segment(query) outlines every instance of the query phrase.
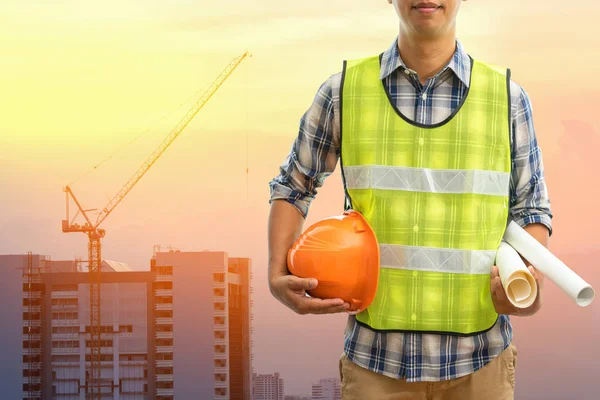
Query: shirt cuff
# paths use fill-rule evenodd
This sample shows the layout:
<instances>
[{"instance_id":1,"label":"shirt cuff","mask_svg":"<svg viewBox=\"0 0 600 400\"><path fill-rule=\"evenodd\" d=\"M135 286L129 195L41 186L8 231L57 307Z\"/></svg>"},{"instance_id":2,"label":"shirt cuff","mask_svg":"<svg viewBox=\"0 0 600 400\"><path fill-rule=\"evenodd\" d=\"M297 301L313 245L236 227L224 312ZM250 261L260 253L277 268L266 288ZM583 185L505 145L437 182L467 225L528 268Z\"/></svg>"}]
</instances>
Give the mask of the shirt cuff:
<instances>
[{"instance_id":1,"label":"shirt cuff","mask_svg":"<svg viewBox=\"0 0 600 400\"><path fill-rule=\"evenodd\" d=\"M525 216L514 218L512 220L523 228L530 224L539 223L545 225L549 231L549 236L553 235L552 234L552 226L551 217L546 214L534 214Z\"/></svg>"},{"instance_id":2,"label":"shirt cuff","mask_svg":"<svg viewBox=\"0 0 600 400\"><path fill-rule=\"evenodd\" d=\"M276 182L272 182L270 185L270 196L269 205L275 200L284 200L289 203L296 208L301 215L306 219L308 215L310 205L312 201L312 198L301 193L286 186Z\"/></svg>"}]
</instances>

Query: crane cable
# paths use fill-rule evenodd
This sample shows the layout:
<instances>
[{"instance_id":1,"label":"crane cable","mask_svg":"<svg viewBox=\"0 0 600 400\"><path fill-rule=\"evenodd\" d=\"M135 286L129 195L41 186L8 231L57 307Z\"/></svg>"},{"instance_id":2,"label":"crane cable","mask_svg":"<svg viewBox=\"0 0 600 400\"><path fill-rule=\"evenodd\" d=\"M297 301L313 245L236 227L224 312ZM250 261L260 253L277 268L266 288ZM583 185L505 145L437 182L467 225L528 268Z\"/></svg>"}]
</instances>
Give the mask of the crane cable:
<instances>
[{"instance_id":1,"label":"crane cable","mask_svg":"<svg viewBox=\"0 0 600 400\"><path fill-rule=\"evenodd\" d=\"M125 144L120 147L110 155L99 163L95 165L86 172L80 176L71 181L67 186L71 186L75 183L88 175L102 165L107 162L124 149L132 144L140 138L145 135L153 129L160 123L164 121L178 111L193 98L197 97L199 93L203 92L211 85L209 83L201 89L196 91L192 94L174 110L166 112L165 114L154 122L149 125L145 130Z\"/></svg>"}]
</instances>

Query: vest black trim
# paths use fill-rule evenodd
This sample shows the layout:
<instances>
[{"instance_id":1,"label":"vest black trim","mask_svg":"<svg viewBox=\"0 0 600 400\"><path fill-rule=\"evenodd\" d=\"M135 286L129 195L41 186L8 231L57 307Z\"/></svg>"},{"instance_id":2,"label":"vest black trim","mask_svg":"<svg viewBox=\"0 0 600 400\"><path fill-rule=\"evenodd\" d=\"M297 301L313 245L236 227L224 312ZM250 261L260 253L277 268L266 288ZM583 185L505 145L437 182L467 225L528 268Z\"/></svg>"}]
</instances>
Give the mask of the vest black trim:
<instances>
[{"instance_id":1,"label":"vest black trim","mask_svg":"<svg viewBox=\"0 0 600 400\"><path fill-rule=\"evenodd\" d=\"M339 127L340 134L339 141L340 165L342 177L342 181L345 195L343 210L345 211L352 208L352 203L351 198L348 191L345 177L344 173L342 151L342 147L343 139L342 141L343 127L343 94L346 75L347 63L344 59L340 86L339 93L339 122L340 120Z\"/></svg>"},{"instance_id":2,"label":"vest black trim","mask_svg":"<svg viewBox=\"0 0 600 400\"><path fill-rule=\"evenodd\" d=\"M458 113L466 101L472 85L472 75L474 66L474 62L473 58L469 55L469 59L471 60L470 69L470 82L463 97L458 105L454 110L447 118L440 122L435 124L424 124L412 121L403 114L397 107L392 98L388 88L385 85L383 80L380 80L383 88L387 96L389 102L392 107L395 111L397 115L401 117L405 122L413 126L426 129L431 129L440 127L445 125L453 119ZM381 65L383 53L379 54L379 64L381 69Z\"/></svg>"},{"instance_id":3,"label":"vest black trim","mask_svg":"<svg viewBox=\"0 0 600 400\"><path fill-rule=\"evenodd\" d=\"M445 331L430 331L412 330L390 329L376 329L365 323L356 319L355 320L356 323L361 326L367 328L372 331L384 333L394 333L417 334L425 334L448 335L462 337L470 337L480 335L490 331L496 326L500 318L500 314L497 314L497 317L493 324L487 329L474 332L470 333L465 333Z\"/></svg>"}]
</instances>

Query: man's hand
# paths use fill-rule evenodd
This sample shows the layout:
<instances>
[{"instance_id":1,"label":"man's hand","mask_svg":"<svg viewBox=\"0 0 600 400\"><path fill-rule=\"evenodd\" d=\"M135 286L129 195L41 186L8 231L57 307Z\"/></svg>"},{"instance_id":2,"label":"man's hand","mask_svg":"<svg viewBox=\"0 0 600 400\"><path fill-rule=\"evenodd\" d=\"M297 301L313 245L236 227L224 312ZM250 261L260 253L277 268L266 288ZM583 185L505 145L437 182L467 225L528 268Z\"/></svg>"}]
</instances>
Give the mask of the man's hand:
<instances>
[{"instance_id":1,"label":"man's hand","mask_svg":"<svg viewBox=\"0 0 600 400\"><path fill-rule=\"evenodd\" d=\"M349 304L340 299L320 299L307 296L307 290L315 289L318 283L316 279L303 279L291 274L287 267L287 253L301 233L303 228L304 218L291 204L283 200L276 200L272 202L268 226L269 257L268 266L268 283L271 294L280 302L298 314L325 314L345 312L350 308Z\"/></svg>"},{"instance_id":2,"label":"man's hand","mask_svg":"<svg viewBox=\"0 0 600 400\"><path fill-rule=\"evenodd\" d=\"M544 279L543 274L532 266L522 255L521 258L535 279L538 287L537 296L533 304L529 307L524 309L515 307L510 302L507 297L499 276L499 272L497 266L493 265L491 276L491 295L496 311L500 314L522 316L531 316L538 312L542 306L542 294ZM522 228L545 247L548 248L549 238L549 230L543 223L531 223Z\"/></svg>"},{"instance_id":3,"label":"man's hand","mask_svg":"<svg viewBox=\"0 0 600 400\"><path fill-rule=\"evenodd\" d=\"M491 281L491 295L494 306L497 313L506 315L525 316L530 316L536 314L541 309L542 303L542 293L544 278L543 274L530 265L528 268L535 279L538 287L537 297L532 305L527 308L519 308L514 306L507 297L504 287L503 287L497 266L492 266Z\"/></svg>"},{"instance_id":4,"label":"man's hand","mask_svg":"<svg viewBox=\"0 0 600 400\"><path fill-rule=\"evenodd\" d=\"M318 284L317 279L302 278L289 274L275 277L269 283L270 290L275 298L295 312L302 315L309 314L326 314L346 312L350 306L341 299L320 299L307 296L306 291L316 288Z\"/></svg>"}]
</instances>

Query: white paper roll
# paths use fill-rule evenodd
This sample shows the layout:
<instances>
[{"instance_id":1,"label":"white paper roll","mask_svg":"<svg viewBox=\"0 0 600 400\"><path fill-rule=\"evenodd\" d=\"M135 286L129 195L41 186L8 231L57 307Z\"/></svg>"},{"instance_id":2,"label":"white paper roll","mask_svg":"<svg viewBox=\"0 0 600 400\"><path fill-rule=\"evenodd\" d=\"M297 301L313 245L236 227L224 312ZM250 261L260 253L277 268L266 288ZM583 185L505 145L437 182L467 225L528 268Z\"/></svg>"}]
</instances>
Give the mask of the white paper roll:
<instances>
[{"instance_id":1,"label":"white paper roll","mask_svg":"<svg viewBox=\"0 0 600 400\"><path fill-rule=\"evenodd\" d=\"M508 225L504 235L504 240L537 269L541 272L579 305L583 307L589 305L594 299L595 293L592 287L554 255L520 226L512 220Z\"/></svg>"},{"instance_id":2,"label":"white paper roll","mask_svg":"<svg viewBox=\"0 0 600 400\"><path fill-rule=\"evenodd\" d=\"M537 296L537 282L515 249L510 246L506 242L502 241L498 249L496 257L496 262L503 287L508 298L515 307L522 308L527 308L533 304Z\"/></svg>"}]
</instances>

